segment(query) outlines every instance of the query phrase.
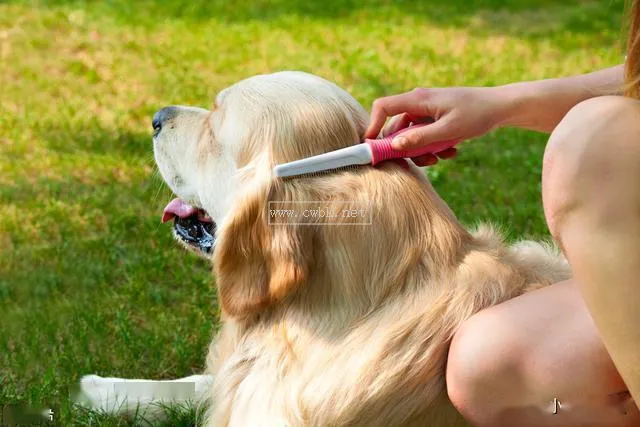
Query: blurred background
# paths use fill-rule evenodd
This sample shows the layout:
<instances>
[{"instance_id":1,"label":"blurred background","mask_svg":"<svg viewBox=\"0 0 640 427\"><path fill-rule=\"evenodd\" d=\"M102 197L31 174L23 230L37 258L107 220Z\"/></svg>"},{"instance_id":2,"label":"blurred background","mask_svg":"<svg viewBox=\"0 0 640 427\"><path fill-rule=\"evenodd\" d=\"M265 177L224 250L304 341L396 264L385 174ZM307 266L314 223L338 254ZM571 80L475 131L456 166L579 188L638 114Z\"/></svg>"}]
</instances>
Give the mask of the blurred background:
<instances>
[{"instance_id":1,"label":"blurred background","mask_svg":"<svg viewBox=\"0 0 640 427\"><path fill-rule=\"evenodd\" d=\"M333 81L353 94L368 110L374 98L423 86L490 85L584 73L623 62L624 33L622 29L624 0L490 0L402 1L206 0L150 1L111 0L105 1L0 1L0 338L0 403L29 402L62 404L65 423L104 425L125 422L69 408L67 396L82 375L92 373L108 376L166 379L200 373L218 315L210 266L182 250L171 238L169 225L160 224L161 209L172 196L156 173L152 153L150 120L154 111L168 104L187 104L209 107L218 91L248 76L288 69L308 71ZM501 224L510 237L547 238L540 198L541 161L546 135L505 128L462 146L459 156L427 170L437 190L466 225L482 220ZM192 425L193 414L176 415L168 425Z\"/></svg>"}]
</instances>

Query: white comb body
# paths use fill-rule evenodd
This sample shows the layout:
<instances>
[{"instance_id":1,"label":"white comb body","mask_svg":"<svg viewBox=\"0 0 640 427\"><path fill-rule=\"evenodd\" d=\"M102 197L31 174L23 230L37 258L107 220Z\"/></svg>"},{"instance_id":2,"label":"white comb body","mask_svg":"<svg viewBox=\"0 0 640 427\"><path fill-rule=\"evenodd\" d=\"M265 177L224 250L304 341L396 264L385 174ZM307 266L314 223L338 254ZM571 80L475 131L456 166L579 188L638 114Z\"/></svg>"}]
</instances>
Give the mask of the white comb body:
<instances>
[{"instance_id":1,"label":"white comb body","mask_svg":"<svg viewBox=\"0 0 640 427\"><path fill-rule=\"evenodd\" d=\"M335 169L352 165L360 165L371 164L373 159L373 155L369 144L362 143L323 154L286 163L278 165L274 167L274 175L281 178L301 175Z\"/></svg>"}]
</instances>

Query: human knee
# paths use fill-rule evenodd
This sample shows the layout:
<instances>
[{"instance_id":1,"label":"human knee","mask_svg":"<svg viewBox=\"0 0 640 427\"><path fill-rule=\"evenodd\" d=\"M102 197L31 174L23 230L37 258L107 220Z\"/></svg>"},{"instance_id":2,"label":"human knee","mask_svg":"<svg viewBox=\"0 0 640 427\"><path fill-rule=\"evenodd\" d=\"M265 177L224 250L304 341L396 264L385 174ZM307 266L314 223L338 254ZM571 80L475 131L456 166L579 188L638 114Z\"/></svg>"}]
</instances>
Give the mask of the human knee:
<instances>
[{"instance_id":1,"label":"human knee","mask_svg":"<svg viewBox=\"0 0 640 427\"><path fill-rule=\"evenodd\" d=\"M628 97L618 96L603 96L592 98L581 102L575 105L565 116L558 126L577 126L596 133L610 128L610 124L618 120L623 124L631 125L636 124L633 118L637 118L640 113L640 103L636 100Z\"/></svg>"},{"instance_id":2,"label":"human knee","mask_svg":"<svg viewBox=\"0 0 640 427\"><path fill-rule=\"evenodd\" d=\"M612 144L619 148L623 148L619 138L630 137L639 137L640 127L640 101L620 96L602 96L583 101L572 108L565 116L551 134L545 152L545 162L560 162L566 165L570 159L577 157L587 158L611 152L609 148ZM571 158L566 157L571 154Z\"/></svg>"},{"instance_id":3,"label":"human knee","mask_svg":"<svg viewBox=\"0 0 640 427\"><path fill-rule=\"evenodd\" d=\"M551 135L545 151L545 163L560 163L564 166L576 166L583 162L570 162L575 159L586 160L592 158L598 158L611 152L611 148L632 150L636 144L627 144L622 141L634 137L640 137L640 101L620 96L605 96L593 98L582 102L572 108L554 130Z\"/></svg>"},{"instance_id":4,"label":"human knee","mask_svg":"<svg viewBox=\"0 0 640 427\"><path fill-rule=\"evenodd\" d=\"M465 322L455 335L450 348L447 367L447 389L450 400L459 412L469 421L476 425L491 425L496 419L509 401L505 394L517 395L521 389L521 374L522 344L515 334L510 330L505 322L489 310L478 314Z\"/></svg>"},{"instance_id":5,"label":"human knee","mask_svg":"<svg viewBox=\"0 0 640 427\"><path fill-rule=\"evenodd\" d=\"M635 187L640 177L640 102L632 99L618 96L603 96L584 101L572 108L551 135L545 151L543 166L543 198L545 213L551 232L555 235L559 233L558 226L562 217L568 209L578 205L598 209L606 216L611 208L629 200L629 184L633 182Z\"/></svg>"}]
</instances>

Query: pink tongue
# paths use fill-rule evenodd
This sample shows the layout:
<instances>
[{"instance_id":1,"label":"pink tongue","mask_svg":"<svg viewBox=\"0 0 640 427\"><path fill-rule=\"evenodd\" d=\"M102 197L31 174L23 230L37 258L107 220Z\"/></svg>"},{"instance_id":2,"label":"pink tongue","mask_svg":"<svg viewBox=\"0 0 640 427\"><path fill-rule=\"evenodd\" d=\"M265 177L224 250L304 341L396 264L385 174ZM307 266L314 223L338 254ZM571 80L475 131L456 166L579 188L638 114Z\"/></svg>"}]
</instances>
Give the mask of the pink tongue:
<instances>
[{"instance_id":1,"label":"pink tongue","mask_svg":"<svg viewBox=\"0 0 640 427\"><path fill-rule=\"evenodd\" d=\"M188 217L198 212L198 209L195 207L187 204L178 198L175 198L167 204L163 211L162 222L167 222L175 217L184 218Z\"/></svg>"}]
</instances>

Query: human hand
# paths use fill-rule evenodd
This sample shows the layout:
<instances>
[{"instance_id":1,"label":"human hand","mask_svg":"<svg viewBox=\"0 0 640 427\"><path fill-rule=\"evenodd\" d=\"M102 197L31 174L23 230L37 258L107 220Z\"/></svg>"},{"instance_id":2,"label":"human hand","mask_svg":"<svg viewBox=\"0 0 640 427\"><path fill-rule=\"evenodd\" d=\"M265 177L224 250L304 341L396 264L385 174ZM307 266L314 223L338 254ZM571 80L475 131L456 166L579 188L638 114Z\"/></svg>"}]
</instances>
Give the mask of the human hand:
<instances>
[{"instance_id":1,"label":"human hand","mask_svg":"<svg viewBox=\"0 0 640 427\"><path fill-rule=\"evenodd\" d=\"M387 118L393 116L383 130L383 136L389 135L414 123L432 122L430 125L407 131L394 138L392 144L395 149L414 149L433 142L449 140L464 140L483 135L499 125L504 104L495 88L457 87L459 88L441 88L429 89L420 88L401 94L380 98L373 102L370 124L365 134L365 138L373 138L377 137ZM413 159L420 167L435 164L438 160L454 157L457 152L455 148L450 148L435 154L430 154Z\"/></svg>"}]
</instances>

